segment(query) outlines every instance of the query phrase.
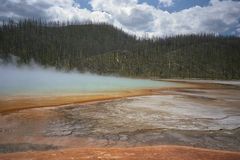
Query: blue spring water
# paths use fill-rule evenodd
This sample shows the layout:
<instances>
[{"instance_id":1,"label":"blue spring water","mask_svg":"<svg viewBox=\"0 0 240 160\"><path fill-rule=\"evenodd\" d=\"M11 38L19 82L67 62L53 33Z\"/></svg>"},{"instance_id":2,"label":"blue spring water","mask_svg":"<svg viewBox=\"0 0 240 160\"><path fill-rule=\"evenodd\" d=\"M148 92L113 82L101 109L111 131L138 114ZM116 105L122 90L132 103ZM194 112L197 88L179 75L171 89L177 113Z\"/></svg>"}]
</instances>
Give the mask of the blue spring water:
<instances>
[{"instance_id":1,"label":"blue spring water","mask_svg":"<svg viewBox=\"0 0 240 160\"><path fill-rule=\"evenodd\" d=\"M159 81L136 79L126 78L111 76L103 76L87 73L80 73L75 71L69 72L64 72L58 71L53 68L44 68L40 66L36 65L30 66L24 66L18 67L14 65L0 65L0 95L28 95L43 94L41 95L50 94L81 94L101 92L108 91L118 91L136 89L154 88L171 87L176 86L179 84L168 82Z\"/></svg>"}]
</instances>

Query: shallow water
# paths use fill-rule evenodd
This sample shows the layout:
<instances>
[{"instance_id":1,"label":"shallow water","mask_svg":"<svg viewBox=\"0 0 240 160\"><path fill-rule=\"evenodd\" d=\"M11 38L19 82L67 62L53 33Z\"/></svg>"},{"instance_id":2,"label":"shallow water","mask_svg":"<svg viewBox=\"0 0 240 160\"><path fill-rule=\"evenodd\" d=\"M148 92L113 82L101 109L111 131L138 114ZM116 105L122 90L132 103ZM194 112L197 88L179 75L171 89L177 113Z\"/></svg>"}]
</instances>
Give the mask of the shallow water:
<instances>
[{"instance_id":1,"label":"shallow water","mask_svg":"<svg viewBox=\"0 0 240 160\"><path fill-rule=\"evenodd\" d=\"M168 82L148 80L145 80L126 78L110 76L101 76L87 73L69 72L61 72L54 69L48 69L37 66L31 66L33 67L25 66L21 67L11 66L0 66L0 74L3 75L0 79L0 95L35 95L44 94L64 94L69 93L76 94L93 93L107 91L119 91L133 89L157 88L166 87L175 87L180 85L180 84Z\"/></svg>"}]
</instances>

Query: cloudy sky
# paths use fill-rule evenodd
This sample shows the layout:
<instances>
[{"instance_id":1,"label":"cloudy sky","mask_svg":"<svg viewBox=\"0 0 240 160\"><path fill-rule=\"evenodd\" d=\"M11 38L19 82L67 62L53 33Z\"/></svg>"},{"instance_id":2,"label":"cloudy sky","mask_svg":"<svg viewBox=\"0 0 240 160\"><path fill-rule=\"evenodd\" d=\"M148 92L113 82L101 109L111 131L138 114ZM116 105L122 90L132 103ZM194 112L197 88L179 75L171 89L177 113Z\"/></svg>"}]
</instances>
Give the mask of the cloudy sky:
<instances>
[{"instance_id":1,"label":"cloudy sky","mask_svg":"<svg viewBox=\"0 0 240 160\"><path fill-rule=\"evenodd\" d=\"M51 21L75 21L82 22L87 21L102 22L106 22L123 29L124 30L129 33L136 34L140 36L146 34L146 33L151 36L167 36L180 34L203 33L213 33L227 35L233 35L240 36L240 0L1 0L0 7L0 19L5 19L12 18L16 19L25 18L42 18Z\"/></svg>"}]
</instances>

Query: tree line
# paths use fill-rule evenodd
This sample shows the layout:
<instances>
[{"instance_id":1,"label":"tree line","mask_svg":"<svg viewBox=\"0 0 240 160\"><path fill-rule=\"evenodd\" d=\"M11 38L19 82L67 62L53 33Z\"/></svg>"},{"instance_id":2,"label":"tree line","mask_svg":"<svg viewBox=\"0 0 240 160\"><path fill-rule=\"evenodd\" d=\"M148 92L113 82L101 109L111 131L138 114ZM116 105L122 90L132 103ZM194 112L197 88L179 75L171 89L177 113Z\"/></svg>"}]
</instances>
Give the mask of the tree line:
<instances>
[{"instance_id":1,"label":"tree line","mask_svg":"<svg viewBox=\"0 0 240 160\"><path fill-rule=\"evenodd\" d=\"M190 78L213 79L240 79L240 38L232 36L217 36L212 34L184 35L180 35L162 38L158 37L150 38L137 38L136 36L130 35L111 25L102 23L98 24L88 23L81 24L77 23L70 23L48 22L41 20L21 20L17 22L10 20L7 22L2 22L0 29L0 58L6 62L10 61L12 55L19 57L18 64L28 64L32 59L44 66L53 66L59 69L68 71L69 70L76 69L82 72L86 71L101 74L117 74L122 76L156 78Z\"/></svg>"}]
</instances>

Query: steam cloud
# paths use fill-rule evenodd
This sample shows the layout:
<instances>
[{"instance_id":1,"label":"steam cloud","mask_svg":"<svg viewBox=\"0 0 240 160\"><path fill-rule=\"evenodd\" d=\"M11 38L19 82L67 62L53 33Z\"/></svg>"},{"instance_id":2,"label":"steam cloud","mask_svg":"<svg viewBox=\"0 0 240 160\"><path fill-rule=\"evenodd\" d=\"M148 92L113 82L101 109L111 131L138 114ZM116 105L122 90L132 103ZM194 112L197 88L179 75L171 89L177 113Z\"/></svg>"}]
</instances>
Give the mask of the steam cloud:
<instances>
[{"instance_id":1,"label":"steam cloud","mask_svg":"<svg viewBox=\"0 0 240 160\"><path fill-rule=\"evenodd\" d=\"M16 60L14 60L10 63L6 64L0 62L0 76L1 74L0 83L0 95L17 95L52 94L80 94L93 93L105 91L111 91L132 89L158 87L165 86L170 84L166 82L162 82L147 80L138 80L134 79L117 77L109 76L102 76L94 74L88 73L80 73L76 71L65 72L56 70L55 68L47 67L47 68L37 64L33 61L28 65L17 65Z\"/></svg>"}]
</instances>

